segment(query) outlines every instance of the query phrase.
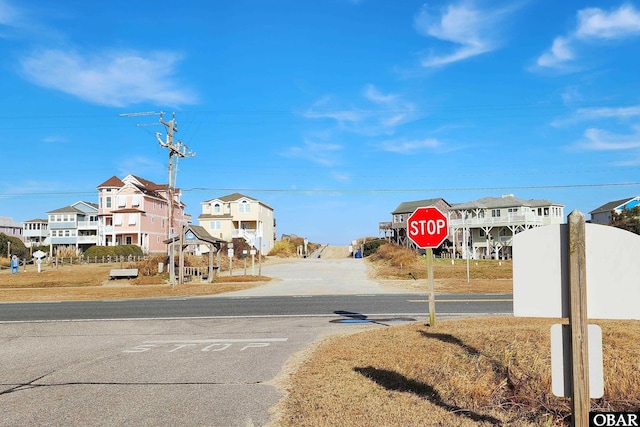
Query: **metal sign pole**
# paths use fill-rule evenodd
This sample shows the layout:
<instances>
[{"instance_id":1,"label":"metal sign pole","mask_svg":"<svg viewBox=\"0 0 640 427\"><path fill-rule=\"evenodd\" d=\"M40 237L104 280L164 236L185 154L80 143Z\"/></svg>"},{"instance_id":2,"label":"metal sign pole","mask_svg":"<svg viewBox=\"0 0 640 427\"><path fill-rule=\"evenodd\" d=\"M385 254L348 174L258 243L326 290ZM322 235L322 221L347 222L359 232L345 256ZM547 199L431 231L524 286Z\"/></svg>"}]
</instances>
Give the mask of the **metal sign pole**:
<instances>
[{"instance_id":1,"label":"metal sign pole","mask_svg":"<svg viewBox=\"0 0 640 427\"><path fill-rule=\"evenodd\" d=\"M431 327L435 326L435 306L434 283L433 260L433 250L430 246L426 251L428 272L429 298L429 326Z\"/></svg>"}]
</instances>

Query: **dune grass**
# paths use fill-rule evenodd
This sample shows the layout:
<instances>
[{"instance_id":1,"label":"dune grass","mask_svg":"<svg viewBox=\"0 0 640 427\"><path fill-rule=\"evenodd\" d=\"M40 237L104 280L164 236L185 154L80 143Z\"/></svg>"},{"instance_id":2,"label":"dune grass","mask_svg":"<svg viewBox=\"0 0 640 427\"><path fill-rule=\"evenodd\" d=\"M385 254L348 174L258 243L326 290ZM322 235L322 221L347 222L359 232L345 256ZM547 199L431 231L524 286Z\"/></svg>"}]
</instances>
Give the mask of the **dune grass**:
<instances>
[{"instance_id":1,"label":"dune grass","mask_svg":"<svg viewBox=\"0 0 640 427\"><path fill-rule=\"evenodd\" d=\"M501 317L442 320L433 328L417 323L400 326L384 327L353 335L328 339L322 343L298 365L284 387L288 396L280 403L274 425L281 426L513 426L569 426L570 402L568 398L554 397L551 392L550 353L550 325L560 320ZM592 400L592 410L623 411L640 411L640 361L640 322L605 321L597 323L603 328L605 392L604 398Z\"/></svg>"}]
</instances>

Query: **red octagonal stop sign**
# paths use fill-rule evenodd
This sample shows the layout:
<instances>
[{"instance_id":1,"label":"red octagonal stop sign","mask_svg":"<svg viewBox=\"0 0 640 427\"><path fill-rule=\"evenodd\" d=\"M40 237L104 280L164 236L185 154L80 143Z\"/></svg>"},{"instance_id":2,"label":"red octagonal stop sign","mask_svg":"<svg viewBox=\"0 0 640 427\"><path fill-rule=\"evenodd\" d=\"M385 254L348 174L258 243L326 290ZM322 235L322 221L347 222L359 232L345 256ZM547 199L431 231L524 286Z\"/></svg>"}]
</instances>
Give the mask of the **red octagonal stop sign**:
<instances>
[{"instance_id":1,"label":"red octagonal stop sign","mask_svg":"<svg viewBox=\"0 0 640 427\"><path fill-rule=\"evenodd\" d=\"M440 210L435 207L419 207L408 217L407 224L407 231L409 239L415 243L419 248L435 248L441 245L448 236L448 219Z\"/></svg>"}]
</instances>

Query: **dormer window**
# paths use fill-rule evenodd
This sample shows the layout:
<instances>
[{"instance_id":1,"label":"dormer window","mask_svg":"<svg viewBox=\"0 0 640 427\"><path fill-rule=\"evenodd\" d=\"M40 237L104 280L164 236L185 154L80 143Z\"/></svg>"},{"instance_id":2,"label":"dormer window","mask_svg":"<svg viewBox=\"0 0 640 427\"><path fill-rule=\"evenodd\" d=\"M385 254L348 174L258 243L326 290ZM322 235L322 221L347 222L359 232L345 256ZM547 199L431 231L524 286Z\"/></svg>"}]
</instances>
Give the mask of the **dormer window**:
<instances>
[{"instance_id":1,"label":"dormer window","mask_svg":"<svg viewBox=\"0 0 640 427\"><path fill-rule=\"evenodd\" d=\"M219 203L215 203L213 209L214 207L214 213L220 213L221 211L221 207Z\"/></svg>"}]
</instances>

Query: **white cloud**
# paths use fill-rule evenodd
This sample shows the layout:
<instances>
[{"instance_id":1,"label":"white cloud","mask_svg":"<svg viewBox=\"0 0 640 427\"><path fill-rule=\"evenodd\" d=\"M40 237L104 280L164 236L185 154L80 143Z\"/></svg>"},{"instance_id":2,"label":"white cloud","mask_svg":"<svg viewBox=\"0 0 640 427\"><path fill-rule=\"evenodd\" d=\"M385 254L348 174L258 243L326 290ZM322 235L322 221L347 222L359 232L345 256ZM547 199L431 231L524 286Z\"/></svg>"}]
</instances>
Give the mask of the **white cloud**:
<instances>
[{"instance_id":1,"label":"white cloud","mask_svg":"<svg viewBox=\"0 0 640 427\"><path fill-rule=\"evenodd\" d=\"M613 119L624 120L637 117L640 117L640 105L634 105L636 106L620 107L604 107L582 108L577 109L575 113L570 118L556 120L551 123L554 126L561 126L574 124L582 121L604 119Z\"/></svg>"},{"instance_id":2,"label":"white cloud","mask_svg":"<svg viewBox=\"0 0 640 427\"><path fill-rule=\"evenodd\" d=\"M336 107L332 97L326 96L317 101L308 109L301 113L303 117L315 119L323 119L327 118L335 120L340 123L349 122L359 122L365 119L365 114L356 110L356 109L340 107Z\"/></svg>"},{"instance_id":3,"label":"white cloud","mask_svg":"<svg viewBox=\"0 0 640 427\"><path fill-rule=\"evenodd\" d=\"M363 88L362 95L366 103L360 102L358 107L344 107L339 101L327 96L318 100L308 109L300 114L306 118L319 119L333 119L338 123L340 130L361 134L371 135L392 133L396 127L415 119L415 105L403 99L400 95L391 93L384 93L370 83Z\"/></svg>"},{"instance_id":4,"label":"white cloud","mask_svg":"<svg viewBox=\"0 0 640 427\"><path fill-rule=\"evenodd\" d=\"M617 40L630 38L640 35L640 13L630 4L624 4L618 8L609 12L596 8L587 8L577 12L577 25L574 31L565 36L555 38L550 49L539 56L536 63L539 67L570 71L569 65L577 58L576 49L586 43L587 44L597 40Z\"/></svg>"},{"instance_id":5,"label":"white cloud","mask_svg":"<svg viewBox=\"0 0 640 427\"><path fill-rule=\"evenodd\" d=\"M631 117L640 116L640 104L635 106L625 107L620 107L584 108L578 109L576 114L583 117L588 118L626 118Z\"/></svg>"},{"instance_id":6,"label":"white cloud","mask_svg":"<svg viewBox=\"0 0 640 427\"><path fill-rule=\"evenodd\" d=\"M631 36L640 34L640 13L630 4L624 4L619 8L609 13L597 8L590 8L582 10L578 12L578 18L579 24L576 33L576 37L583 38L614 39L626 38Z\"/></svg>"},{"instance_id":7,"label":"white cloud","mask_svg":"<svg viewBox=\"0 0 640 427\"><path fill-rule=\"evenodd\" d=\"M431 138L425 138L427 139L412 140L400 139L388 140L383 142L378 145L379 149L383 151L404 154L412 154L420 150L438 148L441 144L437 139Z\"/></svg>"},{"instance_id":8,"label":"white cloud","mask_svg":"<svg viewBox=\"0 0 640 427\"><path fill-rule=\"evenodd\" d=\"M184 89L173 77L181 56L170 52L155 52L145 55L128 52L105 52L98 54L84 56L76 52L67 52L53 49L36 52L21 59L22 71L28 79L39 85L66 93L95 104L119 107L145 102L171 106L176 106L196 103L196 95L188 89Z\"/></svg>"},{"instance_id":9,"label":"white cloud","mask_svg":"<svg viewBox=\"0 0 640 427\"><path fill-rule=\"evenodd\" d=\"M0 25L13 26L19 15L18 11L7 2L3 0L0 0Z\"/></svg>"},{"instance_id":10,"label":"white cloud","mask_svg":"<svg viewBox=\"0 0 640 427\"><path fill-rule=\"evenodd\" d=\"M418 32L424 35L457 45L450 53L442 54L432 54L422 60L422 65L427 68L445 65L489 52L497 48L500 44L495 34L495 30L510 12L511 9L479 10L470 3L450 4L440 16L435 16L429 12L428 8L424 6L413 21Z\"/></svg>"},{"instance_id":11,"label":"white cloud","mask_svg":"<svg viewBox=\"0 0 640 427\"><path fill-rule=\"evenodd\" d=\"M132 173L138 176L147 176L152 173L155 173L159 170L167 169L163 163L157 161L157 159L140 156L136 156L134 157L128 157L118 160L118 165L119 175L125 176Z\"/></svg>"},{"instance_id":12,"label":"white cloud","mask_svg":"<svg viewBox=\"0 0 640 427\"><path fill-rule=\"evenodd\" d=\"M393 103L398 98L397 95L389 94L382 94L374 85L370 84L364 88L364 94L365 98L375 103L382 104L386 104Z\"/></svg>"},{"instance_id":13,"label":"white cloud","mask_svg":"<svg viewBox=\"0 0 640 427\"><path fill-rule=\"evenodd\" d=\"M342 150L343 147L337 144L317 142L305 138L303 146L290 147L287 152L281 153L284 157L305 159L321 165L330 167L337 164L335 153Z\"/></svg>"},{"instance_id":14,"label":"white cloud","mask_svg":"<svg viewBox=\"0 0 640 427\"><path fill-rule=\"evenodd\" d=\"M582 141L577 144L578 148L591 151L614 151L635 149L640 148L640 128L635 128L635 134L624 135L612 133L601 129L593 128L589 128L584 133L585 141Z\"/></svg>"},{"instance_id":15,"label":"white cloud","mask_svg":"<svg viewBox=\"0 0 640 427\"><path fill-rule=\"evenodd\" d=\"M575 55L570 45L570 41L564 37L557 37L553 42L550 50L542 54L538 59L537 64L542 67L557 67L566 62L574 59Z\"/></svg>"}]
</instances>

